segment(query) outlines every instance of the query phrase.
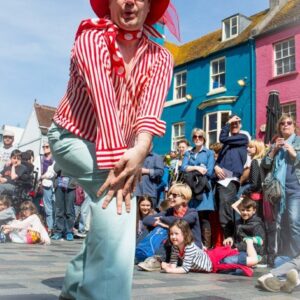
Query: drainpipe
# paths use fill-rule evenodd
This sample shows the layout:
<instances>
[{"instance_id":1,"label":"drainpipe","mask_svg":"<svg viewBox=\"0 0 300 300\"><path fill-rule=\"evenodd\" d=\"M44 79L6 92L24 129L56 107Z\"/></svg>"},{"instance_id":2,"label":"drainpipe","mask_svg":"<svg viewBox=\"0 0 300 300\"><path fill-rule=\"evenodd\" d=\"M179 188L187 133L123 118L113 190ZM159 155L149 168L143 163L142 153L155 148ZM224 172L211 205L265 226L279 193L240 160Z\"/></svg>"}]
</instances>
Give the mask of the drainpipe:
<instances>
[{"instance_id":1,"label":"drainpipe","mask_svg":"<svg viewBox=\"0 0 300 300\"><path fill-rule=\"evenodd\" d=\"M249 40L250 46L250 78L251 82L250 91L250 120L251 136L255 136L256 134L256 117L255 119L256 113L256 75L256 67L255 62L256 64L255 47L255 41L251 36Z\"/></svg>"}]
</instances>

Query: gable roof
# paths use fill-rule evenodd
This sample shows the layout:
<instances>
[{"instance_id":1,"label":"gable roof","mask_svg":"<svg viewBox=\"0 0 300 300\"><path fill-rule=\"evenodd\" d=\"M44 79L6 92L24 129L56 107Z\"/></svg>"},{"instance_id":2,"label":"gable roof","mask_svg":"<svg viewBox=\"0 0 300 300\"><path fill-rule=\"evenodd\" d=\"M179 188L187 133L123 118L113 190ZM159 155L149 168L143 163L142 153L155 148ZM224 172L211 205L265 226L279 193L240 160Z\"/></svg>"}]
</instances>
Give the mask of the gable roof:
<instances>
[{"instance_id":1,"label":"gable roof","mask_svg":"<svg viewBox=\"0 0 300 300\"><path fill-rule=\"evenodd\" d=\"M288 1L269 23L266 26L261 32L260 34L268 33L279 29L280 28L284 27L293 26L300 23L300 0L288 0Z\"/></svg>"},{"instance_id":2,"label":"gable roof","mask_svg":"<svg viewBox=\"0 0 300 300\"><path fill-rule=\"evenodd\" d=\"M167 41L165 43L165 47L172 53L174 58L175 66L178 66L197 59L206 57L211 54L219 51L225 49L232 47L247 41L251 34L251 30L265 17L269 10L265 10L254 15L249 18L252 22L248 27L235 38L222 42L222 30L220 29L199 38L190 42L184 44L180 46L174 44Z\"/></svg>"},{"instance_id":3,"label":"gable roof","mask_svg":"<svg viewBox=\"0 0 300 300\"><path fill-rule=\"evenodd\" d=\"M36 102L34 103L34 107L36 114L39 126L41 130L42 134L46 134L52 122L56 109L56 108L44 105L41 105Z\"/></svg>"}]
</instances>

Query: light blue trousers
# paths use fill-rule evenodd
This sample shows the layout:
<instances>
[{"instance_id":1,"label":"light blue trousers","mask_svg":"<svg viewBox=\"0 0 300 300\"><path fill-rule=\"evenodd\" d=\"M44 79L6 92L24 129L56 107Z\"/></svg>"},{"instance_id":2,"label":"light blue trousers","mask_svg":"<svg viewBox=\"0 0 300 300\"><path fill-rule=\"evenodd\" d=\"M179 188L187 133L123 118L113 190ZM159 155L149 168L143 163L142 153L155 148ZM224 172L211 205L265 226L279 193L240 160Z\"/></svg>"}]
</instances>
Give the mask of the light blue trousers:
<instances>
[{"instance_id":1,"label":"light blue trousers","mask_svg":"<svg viewBox=\"0 0 300 300\"><path fill-rule=\"evenodd\" d=\"M90 230L84 242L83 248L77 256L69 263L63 285L62 295L67 298L79 300L130 300L134 260L135 242L136 200L132 199L130 213L126 213L124 204L122 215L118 215L116 211L116 203L114 198L106 210L102 209L102 201L104 197L100 198L96 196L97 191L107 178L108 170L100 170L96 168L95 153L95 145L87 140L82 139L59 127L53 123L48 133L49 141L54 158L65 174L77 179L79 183L89 195L93 201L91 204L91 219Z\"/></svg>"}]
</instances>

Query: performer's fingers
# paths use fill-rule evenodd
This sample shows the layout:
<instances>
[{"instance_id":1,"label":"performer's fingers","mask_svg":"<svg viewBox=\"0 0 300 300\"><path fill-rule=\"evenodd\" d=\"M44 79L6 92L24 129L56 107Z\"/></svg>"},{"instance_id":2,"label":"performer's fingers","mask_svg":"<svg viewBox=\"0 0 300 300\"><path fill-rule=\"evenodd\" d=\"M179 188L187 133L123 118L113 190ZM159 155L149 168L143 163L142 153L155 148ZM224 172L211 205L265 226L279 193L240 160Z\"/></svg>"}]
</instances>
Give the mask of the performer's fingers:
<instances>
[{"instance_id":1,"label":"performer's fingers","mask_svg":"<svg viewBox=\"0 0 300 300\"><path fill-rule=\"evenodd\" d=\"M125 202L126 212L129 213L130 213L131 205L131 195L129 192L125 197Z\"/></svg>"},{"instance_id":2,"label":"performer's fingers","mask_svg":"<svg viewBox=\"0 0 300 300\"><path fill-rule=\"evenodd\" d=\"M134 181L132 185L132 192L135 192L137 184L141 181L142 176L142 172L140 168L139 170L134 178Z\"/></svg>"},{"instance_id":3,"label":"performer's fingers","mask_svg":"<svg viewBox=\"0 0 300 300\"><path fill-rule=\"evenodd\" d=\"M111 179L107 178L103 185L100 187L97 193L98 198L99 197L103 194L105 190L109 188L110 184L110 180Z\"/></svg>"},{"instance_id":4,"label":"performer's fingers","mask_svg":"<svg viewBox=\"0 0 300 300\"><path fill-rule=\"evenodd\" d=\"M120 214L122 214L122 210L123 196L122 190L121 189L117 191L116 199L117 213L118 214L122 215Z\"/></svg>"},{"instance_id":5,"label":"performer's fingers","mask_svg":"<svg viewBox=\"0 0 300 300\"><path fill-rule=\"evenodd\" d=\"M103 209L107 208L107 207L111 201L114 196L115 191L113 190L109 190L109 191L105 197L104 201L103 202L102 207Z\"/></svg>"},{"instance_id":6,"label":"performer's fingers","mask_svg":"<svg viewBox=\"0 0 300 300\"><path fill-rule=\"evenodd\" d=\"M111 186L114 186L118 184L123 181L126 181L127 177L133 174L134 170L133 168L127 168L121 172L111 183Z\"/></svg>"},{"instance_id":7,"label":"performer's fingers","mask_svg":"<svg viewBox=\"0 0 300 300\"><path fill-rule=\"evenodd\" d=\"M123 189L123 195L124 197L129 193L132 191L132 186L134 181L135 175L132 175L128 178L127 179Z\"/></svg>"}]
</instances>

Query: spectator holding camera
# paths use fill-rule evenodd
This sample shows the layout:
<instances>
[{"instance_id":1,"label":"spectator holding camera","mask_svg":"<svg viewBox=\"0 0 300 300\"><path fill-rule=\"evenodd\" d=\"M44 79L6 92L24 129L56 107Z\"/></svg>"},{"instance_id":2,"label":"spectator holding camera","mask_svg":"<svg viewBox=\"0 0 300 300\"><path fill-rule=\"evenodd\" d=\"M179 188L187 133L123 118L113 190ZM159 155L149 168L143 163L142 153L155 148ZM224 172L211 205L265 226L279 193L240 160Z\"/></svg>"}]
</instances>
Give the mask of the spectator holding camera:
<instances>
[{"instance_id":1,"label":"spectator holding camera","mask_svg":"<svg viewBox=\"0 0 300 300\"><path fill-rule=\"evenodd\" d=\"M280 237L279 242L279 254L291 257L295 257L300 254L300 238L299 234L300 228L300 146L300 137L296 135L296 123L293 117L289 115L284 115L278 120L277 129L278 136L267 154L262 161L262 166L266 169L272 171L273 177L279 181L281 188L281 199L274 206L275 215L278 233Z\"/></svg>"}]
</instances>

